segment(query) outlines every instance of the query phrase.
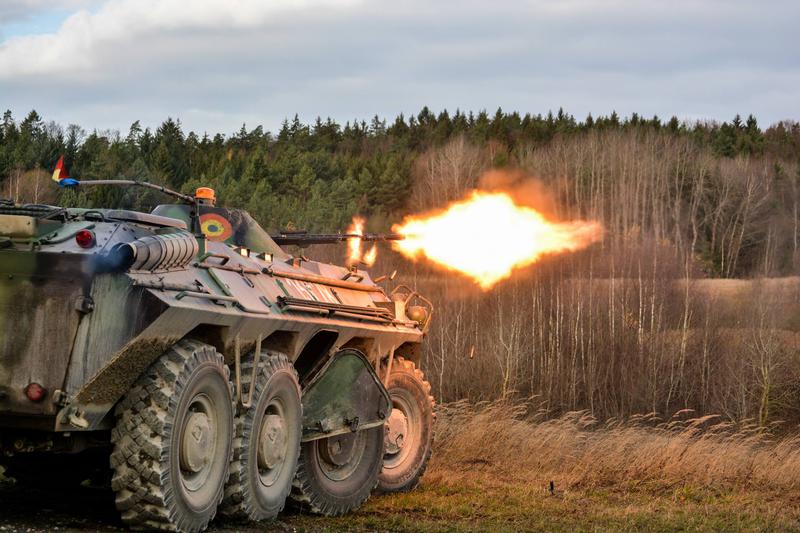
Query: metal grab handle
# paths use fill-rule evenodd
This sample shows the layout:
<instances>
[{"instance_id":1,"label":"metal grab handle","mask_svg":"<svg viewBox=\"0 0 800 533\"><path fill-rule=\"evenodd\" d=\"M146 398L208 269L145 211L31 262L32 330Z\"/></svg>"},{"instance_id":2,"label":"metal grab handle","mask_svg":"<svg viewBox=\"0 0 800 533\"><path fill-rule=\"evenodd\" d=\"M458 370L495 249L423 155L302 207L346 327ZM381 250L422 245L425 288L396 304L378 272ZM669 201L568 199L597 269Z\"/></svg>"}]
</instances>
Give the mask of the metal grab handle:
<instances>
[{"instance_id":1,"label":"metal grab handle","mask_svg":"<svg viewBox=\"0 0 800 533\"><path fill-rule=\"evenodd\" d=\"M190 297L202 299L215 300L238 303L238 299L234 297L230 296L226 296L201 292L191 291L185 290L178 293L175 297L175 299L180 300L186 297Z\"/></svg>"},{"instance_id":2,"label":"metal grab handle","mask_svg":"<svg viewBox=\"0 0 800 533\"><path fill-rule=\"evenodd\" d=\"M225 265L229 262L230 258L229 256L223 254L211 252L206 252L197 258L197 262L202 262L209 258L216 258L222 260L219 266Z\"/></svg>"}]
</instances>

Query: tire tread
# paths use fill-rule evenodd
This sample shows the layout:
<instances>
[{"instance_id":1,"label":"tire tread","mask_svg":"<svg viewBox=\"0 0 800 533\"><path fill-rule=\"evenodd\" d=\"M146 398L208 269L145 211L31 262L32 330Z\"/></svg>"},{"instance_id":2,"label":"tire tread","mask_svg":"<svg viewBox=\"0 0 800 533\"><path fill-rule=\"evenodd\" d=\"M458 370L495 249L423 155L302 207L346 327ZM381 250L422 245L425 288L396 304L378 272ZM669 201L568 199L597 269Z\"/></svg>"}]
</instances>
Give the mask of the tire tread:
<instances>
[{"instance_id":1,"label":"tire tread","mask_svg":"<svg viewBox=\"0 0 800 533\"><path fill-rule=\"evenodd\" d=\"M401 372L412 375L416 381L420 383L427 397L431 409L433 425L430 429L430 445L423 458L421 464L414 477L399 489L388 489L379 485L378 489L378 493L408 492L415 489L418 485L427 468L432 455L433 445L435 438L436 403L434 398L431 393L432 388L429 382L425 379L424 374L413 362L398 355L395 360L392 372Z\"/></svg>"},{"instance_id":2,"label":"tire tread","mask_svg":"<svg viewBox=\"0 0 800 533\"><path fill-rule=\"evenodd\" d=\"M211 362L222 366L228 379L229 371L221 355L209 346L194 340L181 340L150 366L129 391L116 408L117 424L111 435L113 450L110 457L110 463L113 470L112 487L116 493L115 500L123 521L132 529L153 529L169 531L203 531L214 517L215 510L208 519L193 523L190 517L179 514L172 492L166 481L169 475L167 466L173 417L177 408L177 393L186 383L194 368L203 362Z\"/></svg>"},{"instance_id":3,"label":"tire tread","mask_svg":"<svg viewBox=\"0 0 800 533\"><path fill-rule=\"evenodd\" d=\"M220 511L225 516L241 520L253 520L256 513L254 507L253 496L247 483L248 457L245 439L245 435L252 430L255 412L253 408L245 409L239 406L234 426L233 450L229 477ZM278 352L263 351L259 361L263 369L258 373L252 396L255 404L272 377L279 371L288 371L293 375L295 382L299 384L299 378L295 368L286 355ZM254 359L253 354L247 354L241 364L241 389L249 393L252 382L252 374ZM287 486L284 501L290 491L291 486ZM296 454L300 453L298 439L298 447ZM280 507L279 512L284 508Z\"/></svg>"}]
</instances>

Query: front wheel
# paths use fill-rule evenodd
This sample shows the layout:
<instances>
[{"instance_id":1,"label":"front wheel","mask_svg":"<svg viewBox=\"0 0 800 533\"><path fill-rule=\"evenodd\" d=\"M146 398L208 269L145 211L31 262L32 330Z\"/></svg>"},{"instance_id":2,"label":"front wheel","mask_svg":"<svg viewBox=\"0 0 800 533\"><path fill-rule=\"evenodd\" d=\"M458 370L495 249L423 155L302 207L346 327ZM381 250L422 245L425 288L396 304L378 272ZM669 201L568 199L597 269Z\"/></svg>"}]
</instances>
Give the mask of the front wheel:
<instances>
[{"instance_id":1,"label":"front wheel","mask_svg":"<svg viewBox=\"0 0 800 533\"><path fill-rule=\"evenodd\" d=\"M111 465L114 470L112 487L116 493L116 504L124 522L134 528L196 532L204 530L215 514L229 473L233 428L233 405L228 369L221 355L211 346L190 340L181 340L161 357L142 375L116 409L117 424L112 433L114 448L111 457Z\"/></svg>"},{"instance_id":2,"label":"front wheel","mask_svg":"<svg viewBox=\"0 0 800 533\"><path fill-rule=\"evenodd\" d=\"M378 488L380 492L398 492L411 490L417 485L426 468L431 455L434 433L433 425L435 418L433 398L430 394L431 386L424 378L422 371L416 368L413 362L399 356L395 361L388 382L387 390L392 400L392 411L386 423L385 444L385 452L382 471L379 477Z\"/></svg>"}]
</instances>

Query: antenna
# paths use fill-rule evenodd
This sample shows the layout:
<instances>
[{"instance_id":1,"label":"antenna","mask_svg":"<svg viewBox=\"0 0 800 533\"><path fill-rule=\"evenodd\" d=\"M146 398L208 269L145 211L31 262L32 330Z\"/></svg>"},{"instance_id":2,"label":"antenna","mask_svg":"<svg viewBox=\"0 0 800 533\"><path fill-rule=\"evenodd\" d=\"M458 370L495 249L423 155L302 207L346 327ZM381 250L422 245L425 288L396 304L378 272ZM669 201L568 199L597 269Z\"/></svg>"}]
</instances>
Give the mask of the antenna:
<instances>
[{"instance_id":1,"label":"antenna","mask_svg":"<svg viewBox=\"0 0 800 533\"><path fill-rule=\"evenodd\" d=\"M76 187L90 185L109 185L136 186L150 189L158 191L176 198L190 205L191 209L190 215L191 219L191 231L201 244L202 252L204 252L204 241L205 237L201 229L199 208L197 199L195 197L183 194L160 185L142 181L117 179L113 180L96 180L80 181L72 178L68 178L58 183L63 187Z\"/></svg>"},{"instance_id":2,"label":"antenna","mask_svg":"<svg viewBox=\"0 0 800 533\"><path fill-rule=\"evenodd\" d=\"M131 180L114 179L116 180L94 180L82 181L74 180L75 184L66 184L65 187L72 187L92 185L113 185L136 186L156 190L179 199L193 206L196 202L194 197L177 192L160 185L153 184L148 182Z\"/></svg>"}]
</instances>

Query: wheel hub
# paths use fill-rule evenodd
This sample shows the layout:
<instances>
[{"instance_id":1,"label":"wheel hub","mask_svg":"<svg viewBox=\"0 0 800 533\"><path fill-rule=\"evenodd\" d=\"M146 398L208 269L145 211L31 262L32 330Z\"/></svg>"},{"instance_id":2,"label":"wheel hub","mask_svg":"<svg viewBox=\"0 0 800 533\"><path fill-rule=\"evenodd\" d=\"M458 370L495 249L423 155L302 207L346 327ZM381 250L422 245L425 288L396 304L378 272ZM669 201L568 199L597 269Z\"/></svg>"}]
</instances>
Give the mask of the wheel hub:
<instances>
[{"instance_id":1,"label":"wheel hub","mask_svg":"<svg viewBox=\"0 0 800 533\"><path fill-rule=\"evenodd\" d=\"M348 464L352 459L355 449L354 445L357 439L357 433L348 433L328 438L324 444L322 452L325 460L329 463L338 467Z\"/></svg>"},{"instance_id":2,"label":"wheel hub","mask_svg":"<svg viewBox=\"0 0 800 533\"><path fill-rule=\"evenodd\" d=\"M183 433L180 461L182 469L192 473L198 473L209 463L213 450L213 446L212 437L213 435L210 418L204 413L198 412L194 412L190 414Z\"/></svg>"},{"instance_id":3,"label":"wheel hub","mask_svg":"<svg viewBox=\"0 0 800 533\"><path fill-rule=\"evenodd\" d=\"M287 436L285 424L283 417L277 414L265 415L259 438L258 453L258 463L260 468L265 469L272 469L283 462L286 456L287 440Z\"/></svg>"},{"instance_id":4,"label":"wheel hub","mask_svg":"<svg viewBox=\"0 0 800 533\"><path fill-rule=\"evenodd\" d=\"M408 431L408 419L401 409L393 408L393 409L386 423L386 431L385 435L386 453L391 454L397 454L403 449Z\"/></svg>"}]
</instances>

